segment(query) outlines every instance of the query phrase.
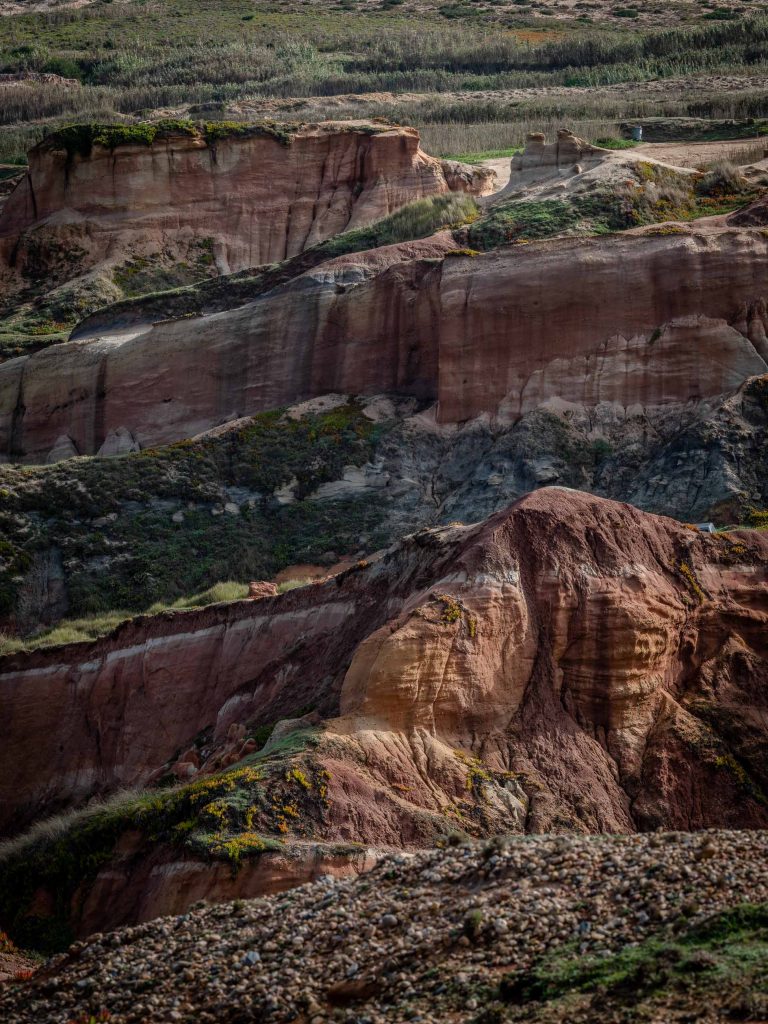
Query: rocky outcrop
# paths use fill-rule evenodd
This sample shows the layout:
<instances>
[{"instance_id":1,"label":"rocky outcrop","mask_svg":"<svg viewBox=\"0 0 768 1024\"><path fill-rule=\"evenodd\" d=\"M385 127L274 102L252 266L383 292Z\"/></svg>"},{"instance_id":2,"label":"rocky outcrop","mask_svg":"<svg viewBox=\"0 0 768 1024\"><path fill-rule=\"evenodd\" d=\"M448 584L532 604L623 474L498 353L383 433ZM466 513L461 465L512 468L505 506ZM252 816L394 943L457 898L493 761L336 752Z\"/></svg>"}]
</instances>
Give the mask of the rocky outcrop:
<instances>
[{"instance_id":1,"label":"rocky outcrop","mask_svg":"<svg viewBox=\"0 0 768 1024\"><path fill-rule=\"evenodd\" d=\"M29 171L0 213L0 264L28 277L43 274L66 250L70 276L105 261L111 264L162 250L185 251L193 240L205 241L220 273L281 261L341 231L371 223L415 199L455 190L481 193L492 188L490 172L436 160L420 150L417 130L358 122L326 122L312 125L198 126L190 122L160 122L155 134L146 136L152 125L118 126L76 126L50 136L29 153Z\"/></svg>"},{"instance_id":2,"label":"rocky outcrop","mask_svg":"<svg viewBox=\"0 0 768 1024\"><path fill-rule=\"evenodd\" d=\"M198 735L209 735L194 770L208 774L247 755L243 737L258 724L294 717L310 704L324 721L314 756L328 773L328 806L315 837L389 847L428 844L449 812L477 832L546 830L561 826L586 831L768 825L768 738L764 726L768 688L768 538L750 531L711 536L580 492L548 487L479 525L418 532L369 566L364 563L325 582L263 599L132 620L101 641L6 657L0 661L6 769L0 782L1 827L8 833L44 812L123 786L140 785L167 772Z\"/></svg>"},{"instance_id":3,"label":"rocky outcrop","mask_svg":"<svg viewBox=\"0 0 768 1024\"><path fill-rule=\"evenodd\" d=\"M737 227L763 227L768 226L768 196L762 196L739 210L729 215L727 219L727 224Z\"/></svg>"},{"instance_id":4,"label":"rocky outcrop","mask_svg":"<svg viewBox=\"0 0 768 1024\"><path fill-rule=\"evenodd\" d=\"M109 932L108 925L41 966L29 984L0 988L0 1017L15 1024L68 1021L86 1001L113 1024L136 1024L143 1019L194 1024L285 1024L296 1021L354 1018L396 1024L416 1018L432 1021L506 1020L520 1024L597 1024L625 1020L716 1022L765 1017L765 958L760 952L768 909L768 836L761 832L711 831L705 834L593 837L553 835L531 840L517 837L388 857L362 878L322 878L286 896L212 906L199 903L182 915Z\"/></svg>"},{"instance_id":5,"label":"rocky outcrop","mask_svg":"<svg viewBox=\"0 0 768 1024\"><path fill-rule=\"evenodd\" d=\"M438 418L442 423L461 422L486 413L508 422L551 402L589 408L611 403L625 410L681 405L725 394L768 367L762 304L768 260L768 240L760 230L711 228L584 239L560 239L471 256L462 253L450 234L333 259L239 308L210 315L134 326L71 342L0 365L0 451L26 461L43 461L62 435L69 437L80 454L94 454L112 432L125 429L142 448L187 437L230 419L332 392L371 394L390 391L438 401Z\"/></svg>"},{"instance_id":6,"label":"rocky outcrop","mask_svg":"<svg viewBox=\"0 0 768 1024\"><path fill-rule=\"evenodd\" d=\"M548 169L573 171L577 166L582 169L610 156L610 151L594 145L580 138L568 129L559 129L554 142L548 143L544 133L534 132L528 134L524 151L515 154L512 159L512 177L526 171L540 172Z\"/></svg>"},{"instance_id":7,"label":"rocky outcrop","mask_svg":"<svg viewBox=\"0 0 768 1024\"><path fill-rule=\"evenodd\" d=\"M514 154L511 160L509 177L502 189L481 199L481 206L494 207L501 203L547 199L561 199L567 196L591 196L593 200L601 193L619 193L639 177L638 184L647 179L642 175L655 174L655 168L664 168L662 173L671 175L682 185L692 172L688 169L662 165L644 151L636 153L631 150L612 150L599 147L579 137L567 129L560 129L551 143L542 132L529 132L524 150Z\"/></svg>"}]
</instances>

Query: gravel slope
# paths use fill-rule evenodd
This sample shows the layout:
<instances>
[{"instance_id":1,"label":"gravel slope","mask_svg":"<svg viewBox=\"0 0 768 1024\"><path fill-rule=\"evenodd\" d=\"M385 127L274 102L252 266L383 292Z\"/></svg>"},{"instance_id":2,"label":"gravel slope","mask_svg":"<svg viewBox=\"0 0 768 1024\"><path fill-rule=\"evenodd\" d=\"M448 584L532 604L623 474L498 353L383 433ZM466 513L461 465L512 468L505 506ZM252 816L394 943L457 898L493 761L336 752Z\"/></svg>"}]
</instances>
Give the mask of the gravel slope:
<instances>
[{"instance_id":1,"label":"gravel slope","mask_svg":"<svg viewBox=\"0 0 768 1024\"><path fill-rule=\"evenodd\" d=\"M521 980L545 958L577 956L576 964L602 971L601 958L654 938L676 939L704 926L713 914L743 904L768 902L768 832L711 832L589 837L561 836L529 837L386 858L368 875L345 881L322 880L276 897L207 907L77 943L25 985L7 986L0 996L0 1021L62 1024L105 1011L111 1023L184 1021L202 1024L345 1020L358 1023L471 1021L484 1024L515 1019L623 1020L622 1015L594 1016L588 999L560 1016L557 1002L517 1006ZM697 978L715 970L719 998L731 990L718 955L698 952ZM711 1005L687 1020L720 1020ZM670 1010L667 1016L646 1019L679 1019Z\"/></svg>"}]
</instances>

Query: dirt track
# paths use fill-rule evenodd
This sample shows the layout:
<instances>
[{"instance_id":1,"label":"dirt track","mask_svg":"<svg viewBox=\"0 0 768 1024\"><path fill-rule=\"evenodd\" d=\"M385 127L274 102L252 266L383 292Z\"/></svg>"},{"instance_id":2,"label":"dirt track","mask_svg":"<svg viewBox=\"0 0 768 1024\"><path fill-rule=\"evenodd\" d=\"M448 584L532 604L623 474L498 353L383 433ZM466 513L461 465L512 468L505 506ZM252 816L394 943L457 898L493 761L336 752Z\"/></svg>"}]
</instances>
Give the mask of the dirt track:
<instances>
[{"instance_id":1,"label":"dirt track","mask_svg":"<svg viewBox=\"0 0 768 1024\"><path fill-rule=\"evenodd\" d=\"M665 143L642 143L633 150L637 153L644 153L662 162L676 166L693 167L709 163L719 158L728 158L739 164L754 162L764 156L768 156L768 136L745 139L720 141ZM511 157L504 157L481 161L482 165L494 169L497 175L497 191L501 190L509 182Z\"/></svg>"},{"instance_id":2,"label":"dirt track","mask_svg":"<svg viewBox=\"0 0 768 1024\"><path fill-rule=\"evenodd\" d=\"M636 147L636 152L646 152L657 160L677 166L695 166L708 163L719 158L729 158L738 164L751 163L762 157L768 150L768 139L764 136L746 139L722 141L667 143L644 143Z\"/></svg>"}]
</instances>

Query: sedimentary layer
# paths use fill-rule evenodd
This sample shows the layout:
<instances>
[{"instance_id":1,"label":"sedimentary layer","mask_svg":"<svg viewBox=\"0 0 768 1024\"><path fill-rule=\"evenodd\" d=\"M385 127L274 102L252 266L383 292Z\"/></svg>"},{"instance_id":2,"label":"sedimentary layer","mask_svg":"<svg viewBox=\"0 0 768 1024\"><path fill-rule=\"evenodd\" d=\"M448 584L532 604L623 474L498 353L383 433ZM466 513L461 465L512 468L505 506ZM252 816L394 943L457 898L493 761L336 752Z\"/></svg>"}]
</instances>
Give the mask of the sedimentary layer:
<instances>
[{"instance_id":1,"label":"sedimentary layer","mask_svg":"<svg viewBox=\"0 0 768 1024\"><path fill-rule=\"evenodd\" d=\"M475 255L464 255L449 234L332 260L238 309L100 333L0 365L0 452L27 461L43 461L60 440L71 453L94 454L112 432L127 430L142 447L181 439L233 418L335 391L367 395L389 390L437 401L440 422L465 421L485 412L508 422L546 403L568 403L587 408L610 402L626 410L690 403L732 391L748 377L768 369L764 294L768 240L759 229L712 228L546 242Z\"/></svg>"},{"instance_id":2,"label":"sedimentary layer","mask_svg":"<svg viewBox=\"0 0 768 1024\"><path fill-rule=\"evenodd\" d=\"M0 661L6 766L0 785L0 817L6 833L47 811L123 786L139 785L170 770L197 735L209 730L205 756L191 770L205 774L237 760L249 729L304 712L309 704L324 722L317 755L330 770L329 813L321 837L399 846L428 841L426 817L439 815L464 794L480 809L481 830L547 830L559 822L586 831L768 824L765 714L767 695L768 539L750 530L711 537L627 506L559 488L544 488L480 525L419 532L371 564L281 596L132 620L103 640L6 657ZM482 772L480 797L465 781L475 757Z\"/></svg>"},{"instance_id":3,"label":"sedimentary layer","mask_svg":"<svg viewBox=\"0 0 768 1024\"><path fill-rule=\"evenodd\" d=\"M81 271L98 263L155 251L207 238L219 272L225 273L285 259L336 233L377 220L415 199L455 190L480 192L490 188L491 174L431 158L420 149L418 132L408 128L389 128L364 122L325 122L306 126L234 126L211 134L190 124L183 130L166 130L147 143L132 138L130 129L91 143L86 125L50 136L29 153L29 172L8 200L0 216L0 263L28 276L55 259L62 246Z\"/></svg>"}]
</instances>

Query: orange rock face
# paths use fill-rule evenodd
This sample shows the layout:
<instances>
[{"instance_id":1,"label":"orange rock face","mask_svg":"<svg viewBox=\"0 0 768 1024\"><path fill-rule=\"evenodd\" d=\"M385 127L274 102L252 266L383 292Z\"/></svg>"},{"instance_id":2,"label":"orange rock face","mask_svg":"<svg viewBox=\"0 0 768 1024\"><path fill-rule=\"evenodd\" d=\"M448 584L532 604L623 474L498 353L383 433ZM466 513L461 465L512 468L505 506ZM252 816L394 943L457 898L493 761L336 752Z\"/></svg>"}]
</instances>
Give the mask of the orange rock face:
<instances>
[{"instance_id":1,"label":"orange rock face","mask_svg":"<svg viewBox=\"0 0 768 1024\"><path fill-rule=\"evenodd\" d=\"M391 391L437 400L441 422L465 421L485 412L509 420L551 401L588 406L611 402L627 409L695 402L734 390L748 377L768 370L765 305L761 300L768 263L768 240L759 229L712 229L675 234L573 239L510 247L484 255L447 257L459 247L449 233L332 260L240 308L206 316L114 329L99 336L85 337L0 366L0 451L26 460L44 460L56 445L71 444L79 454L93 453L120 430L144 447L190 436L230 419L332 392L370 394Z\"/></svg>"},{"instance_id":2,"label":"orange rock face","mask_svg":"<svg viewBox=\"0 0 768 1024\"><path fill-rule=\"evenodd\" d=\"M58 148L54 138L31 150L29 172L0 213L0 263L23 272L31 260L44 261L63 244L82 269L105 260L118 263L121 257L188 245L193 239L208 239L219 272L226 273L282 260L339 232L373 222L413 200L453 190L483 192L491 187L491 177L443 163L420 150L418 132L408 128L385 129L362 122L327 122L294 130L286 143L267 135L227 137L210 144L201 136L175 135L150 144L123 144L111 149L97 145L85 156Z\"/></svg>"},{"instance_id":3,"label":"orange rock face","mask_svg":"<svg viewBox=\"0 0 768 1024\"><path fill-rule=\"evenodd\" d=\"M213 730L199 767L184 753L189 770L205 773L241 757L246 726L288 718L310 703L324 720L316 755L329 769L329 807L321 838L405 847L434 841L435 820L479 789L481 831L539 831L561 826L585 831L768 825L764 793L768 785L768 538L749 532L710 536L623 505L551 487L534 493L478 526L422 531L369 566L356 567L328 581L271 598L134 620L101 641L6 657L0 663L6 759L0 790L2 828L9 833L40 813L161 774L203 729Z\"/></svg>"}]
</instances>

